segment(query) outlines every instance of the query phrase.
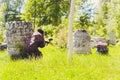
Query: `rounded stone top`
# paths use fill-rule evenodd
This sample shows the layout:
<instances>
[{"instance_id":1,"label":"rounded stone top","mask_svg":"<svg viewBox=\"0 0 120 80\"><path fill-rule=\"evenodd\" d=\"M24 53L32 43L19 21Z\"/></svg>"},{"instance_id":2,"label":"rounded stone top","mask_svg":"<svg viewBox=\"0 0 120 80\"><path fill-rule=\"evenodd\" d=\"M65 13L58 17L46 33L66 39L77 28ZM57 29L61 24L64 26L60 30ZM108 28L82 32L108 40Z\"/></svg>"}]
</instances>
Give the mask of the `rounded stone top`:
<instances>
[{"instance_id":1,"label":"rounded stone top","mask_svg":"<svg viewBox=\"0 0 120 80\"><path fill-rule=\"evenodd\" d=\"M22 28L24 27L25 28L29 26L30 27L32 27L32 23L31 22L23 21L10 21L12 22L7 22L6 25L6 29L9 30L13 29Z\"/></svg>"},{"instance_id":2,"label":"rounded stone top","mask_svg":"<svg viewBox=\"0 0 120 80\"><path fill-rule=\"evenodd\" d=\"M87 33L88 34L86 30L77 30L74 32L74 36L75 35L79 33Z\"/></svg>"},{"instance_id":3,"label":"rounded stone top","mask_svg":"<svg viewBox=\"0 0 120 80\"><path fill-rule=\"evenodd\" d=\"M84 38L88 40L92 39L91 38L87 31L85 30L76 30L73 35L74 35L74 38L80 38L80 37Z\"/></svg>"}]
</instances>

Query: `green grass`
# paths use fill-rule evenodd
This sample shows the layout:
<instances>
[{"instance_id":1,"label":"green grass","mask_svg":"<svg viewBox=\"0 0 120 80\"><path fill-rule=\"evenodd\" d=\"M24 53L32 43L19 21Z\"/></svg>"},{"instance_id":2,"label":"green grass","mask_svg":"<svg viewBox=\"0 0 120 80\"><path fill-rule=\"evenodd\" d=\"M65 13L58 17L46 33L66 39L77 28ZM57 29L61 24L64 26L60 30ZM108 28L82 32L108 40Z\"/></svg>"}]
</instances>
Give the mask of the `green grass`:
<instances>
[{"instance_id":1,"label":"green grass","mask_svg":"<svg viewBox=\"0 0 120 80\"><path fill-rule=\"evenodd\" d=\"M100 55L96 54L95 49L92 50L92 54L88 55L81 55L73 54L73 58L72 62L68 62L67 57L67 50L65 49L61 49L50 45L40 50L43 52L44 57L41 59L36 59L38 60L33 59L29 60L30 59L18 60L10 60L9 56L6 55L6 50L4 51L0 51L0 80L120 80L120 50L119 52L120 46L110 46L109 49L109 54L108 56L104 55Z\"/></svg>"}]
</instances>

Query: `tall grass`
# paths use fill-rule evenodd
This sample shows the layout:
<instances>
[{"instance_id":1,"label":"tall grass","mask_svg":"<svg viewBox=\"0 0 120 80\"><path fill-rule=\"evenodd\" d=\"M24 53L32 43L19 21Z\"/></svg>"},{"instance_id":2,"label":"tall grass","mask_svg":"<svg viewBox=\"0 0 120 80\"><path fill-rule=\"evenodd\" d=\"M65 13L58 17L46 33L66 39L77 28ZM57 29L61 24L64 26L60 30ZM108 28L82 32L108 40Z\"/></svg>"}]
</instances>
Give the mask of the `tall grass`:
<instances>
[{"instance_id":1,"label":"tall grass","mask_svg":"<svg viewBox=\"0 0 120 80\"><path fill-rule=\"evenodd\" d=\"M51 45L49 45L42 49L40 49L43 53L43 58L35 60L34 58L30 60L29 59L19 60L14 61L9 59L9 56L6 55L6 51L1 51L0 54L0 80L120 80L120 52L119 50L120 46L113 46L109 47L109 54L108 56L104 55L97 55L95 49L92 49L92 54L88 55L83 55L73 54L73 58L72 62L68 62L67 57L67 50L58 48Z\"/></svg>"}]
</instances>

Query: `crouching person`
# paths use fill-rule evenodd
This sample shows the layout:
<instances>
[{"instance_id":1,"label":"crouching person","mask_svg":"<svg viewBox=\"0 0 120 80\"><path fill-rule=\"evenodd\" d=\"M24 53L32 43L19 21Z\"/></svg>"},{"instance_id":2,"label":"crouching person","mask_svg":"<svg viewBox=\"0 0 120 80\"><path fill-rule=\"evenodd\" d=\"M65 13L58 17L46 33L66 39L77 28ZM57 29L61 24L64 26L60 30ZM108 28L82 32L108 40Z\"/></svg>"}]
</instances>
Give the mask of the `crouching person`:
<instances>
[{"instance_id":1,"label":"crouching person","mask_svg":"<svg viewBox=\"0 0 120 80\"><path fill-rule=\"evenodd\" d=\"M36 57L34 58L41 57L43 56L42 52L38 50L38 47L42 48L45 47L44 33L44 31L40 29L38 29L38 31L32 34L33 35L29 38L27 38L29 39L25 41L25 51L27 54L27 56L34 57L32 56Z\"/></svg>"}]
</instances>

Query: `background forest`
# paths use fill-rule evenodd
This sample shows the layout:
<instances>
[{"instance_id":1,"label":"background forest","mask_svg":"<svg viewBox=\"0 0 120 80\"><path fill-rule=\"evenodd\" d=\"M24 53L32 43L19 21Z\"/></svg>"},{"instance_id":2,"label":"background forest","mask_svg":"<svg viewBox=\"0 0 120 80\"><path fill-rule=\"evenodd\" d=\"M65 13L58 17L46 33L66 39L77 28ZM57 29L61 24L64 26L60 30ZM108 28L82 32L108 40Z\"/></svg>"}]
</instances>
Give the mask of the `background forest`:
<instances>
[{"instance_id":1,"label":"background forest","mask_svg":"<svg viewBox=\"0 0 120 80\"><path fill-rule=\"evenodd\" d=\"M70 0L0 0L0 23L0 38L1 36L0 41L3 41L5 30L5 24L10 21L22 21L20 20L28 21L33 23L33 27L35 30L39 28L43 29L46 33L46 38L51 37L55 38L54 39L54 44L59 46L60 47L66 47L67 41L68 24L70 5ZM120 0L97 0L99 1L91 0L76 0L75 7L75 16L73 29L74 31L77 29L84 29L88 31L91 36L96 37L96 36L103 37L103 36L107 38L108 38L108 33L110 32L114 32L117 39L119 40L120 36Z\"/></svg>"}]
</instances>

